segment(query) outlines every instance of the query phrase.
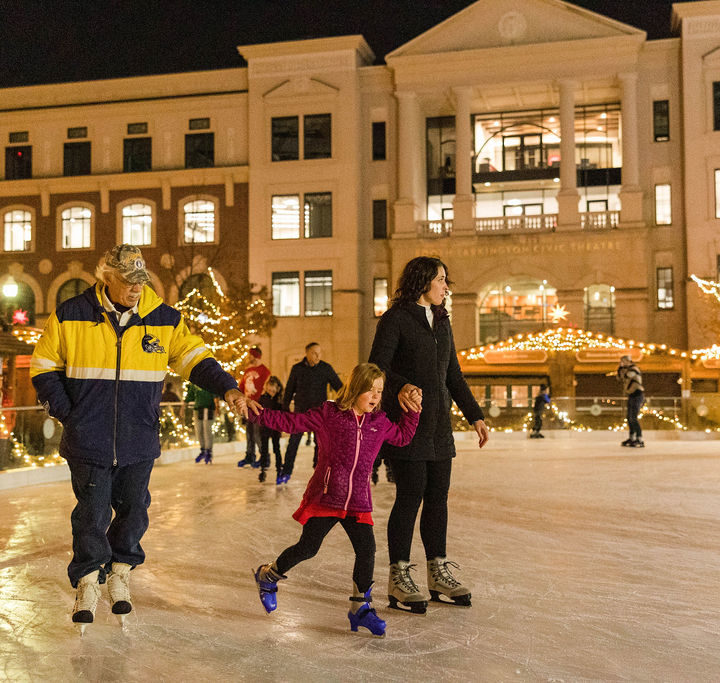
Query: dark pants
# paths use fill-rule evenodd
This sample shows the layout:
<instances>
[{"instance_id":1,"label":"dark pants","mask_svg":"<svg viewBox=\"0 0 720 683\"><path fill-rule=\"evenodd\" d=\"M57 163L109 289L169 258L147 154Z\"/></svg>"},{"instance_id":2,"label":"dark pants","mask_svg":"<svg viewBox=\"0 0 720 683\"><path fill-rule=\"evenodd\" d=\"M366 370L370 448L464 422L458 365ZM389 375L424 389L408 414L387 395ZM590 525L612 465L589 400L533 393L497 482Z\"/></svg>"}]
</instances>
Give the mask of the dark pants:
<instances>
[{"instance_id":1,"label":"dark pants","mask_svg":"<svg viewBox=\"0 0 720 683\"><path fill-rule=\"evenodd\" d=\"M297 453L298 448L303 438L303 433L296 433L289 436L288 444L285 452L285 456L283 468L283 474L288 475L292 474ZM317 464L318 448L317 439L315 439L313 462L313 468Z\"/></svg>"},{"instance_id":2,"label":"dark pants","mask_svg":"<svg viewBox=\"0 0 720 683\"><path fill-rule=\"evenodd\" d=\"M273 450L275 457L275 466L279 475L282 471L282 456L280 446L280 432L273 430L261 429L260 438L260 462L261 468L266 469L270 468L270 461L269 442L272 441Z\"/></svg>"},{"instance_id":3,"label":"dark pants","mask_svg":"<svg viewBox=\"0 0 720 683\"><path fill-rule=\"evenodd\" d=\"M533 432L539 433L542 428L543 418L542 411L532 413L534 414L534 421L532 429Z\"/></svg>"},{"instance_id":4,"label":"dark pants","mask_svg":"<svg viewBox=\"0 0 720 683\"><path fill-rule=\"evenodd\" d=\"M312 517L305 523L300 539L296 544L285 549L276 560L278 571L283 574L299 563L315 556L319 550L324 539L335 524L339 522L349 537L355 553L355 560L353 572L353 580L358 589L364 594L373 583L374 564L376 547L372 525L357 522L354 518L341 519L336 517Z\"/></svg>"},{"instance_id":5,"label":"dark pants","mask_svg":"<svg viewBox=\"0 0 720 683\"><path fill-rule=\"evenodd\" d=\"M260 425L258 424L247 421L246 426L246 459L249 463L253 463L255 460L256 443L259 447L260 437Z\"/></svg>"},{"instance_id":6,"label":"dark pants","mask_svg":"<svg viewBox=\"0 0 720 683\"><path fill-rule=\"evenodd\" d=\"M631 439L642 440L642 432L638 418L638 415L644 403L644 394L642 391L638 390L628 396L627 403L627 420Z\"/></svg>"},{"instance_id":7,"label":"dark pants","mask_svg":"<svg viewBox=\"0 0 720 683\"><path fill-rule=\"evenodd\" d=\"M105 567L112 562L120 562L136 566L144 562L145 554L139 543L149 525L147 510L151 500L148 486L154 460L149 460L121 467L102 467L83 463L69 462L72 486L77 502L71 516L73 540L73 556L68 568L68 576L73 587L77 587L79 579L96 570L100 570L100 583L105 581Z\"/></svg>"},{"instance_id":8,"label":"dark pants","mask_svg":"<svg viewBox=\"0 0 720 683\"><path fill-rule=\"evenodd\" d=\"M393 458L390 462L396 485L396 498L389 518L387 531L390 563L394 564L400 561L409 561L414 528L419 508L422 502L422 510L420 522L420 532L427 560L446 556L446 543L448 512L447 503L452 467L452 458L436 461L427 461L405 460Z\"/></svg>"}]
</instances>

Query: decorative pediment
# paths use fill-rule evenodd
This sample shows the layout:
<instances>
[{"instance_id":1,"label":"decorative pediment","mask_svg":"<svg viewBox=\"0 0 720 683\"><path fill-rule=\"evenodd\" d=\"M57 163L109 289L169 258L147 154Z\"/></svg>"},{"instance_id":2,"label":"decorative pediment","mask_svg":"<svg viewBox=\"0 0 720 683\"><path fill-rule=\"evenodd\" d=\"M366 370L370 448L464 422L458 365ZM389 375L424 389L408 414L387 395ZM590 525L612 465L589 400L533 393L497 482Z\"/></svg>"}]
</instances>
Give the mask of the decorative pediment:
<instances>
[{"instance_id":1,"label":"decorative pediment","mask_svg":"<svg viewBox=\"0 0 720 683\"><path fill-rule=\"evenodd\" d=\"M487 49L491 48L630 36L645 36L644 32L630 26L560 0L479 0L473 4L387 55L388 59L400 57Z\"/></svg>"},{"instance_id":2,"label":"decorative pediment","mask_svg":"<svg viewBox=\"0 0 720 683\"><path fill-rule=\"evenodd\" d=\"M298 76L284 81L270 89L263 94L263 99L268 100L286 98L334 96L340 92L338 88L315 78L304 76Z\"/></svg>"}]
</instances>

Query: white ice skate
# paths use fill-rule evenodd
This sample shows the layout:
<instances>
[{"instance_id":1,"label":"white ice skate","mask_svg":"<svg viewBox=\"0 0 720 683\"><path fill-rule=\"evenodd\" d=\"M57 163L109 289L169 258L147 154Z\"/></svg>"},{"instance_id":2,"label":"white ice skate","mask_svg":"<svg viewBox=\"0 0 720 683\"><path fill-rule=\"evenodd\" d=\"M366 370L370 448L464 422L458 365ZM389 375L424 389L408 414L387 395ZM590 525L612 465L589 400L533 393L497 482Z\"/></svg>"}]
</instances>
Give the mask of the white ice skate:
<instances>
[{"instance_id":1,"label":"white ice skate","mask_svg":"<svg viewBox=\"0 0 720 683\"><path fill-rule=\"evenodd\" d=\"M117 562L113 562L110 571L107 575L107 582L112 611L119 619L121 626L124 626L124 617L132 611L132 606L129 588L129 574L132 568L129 564Z\"/></svg>"},{"instance_id":2,"label":"white ice skate","mask_svg":"<svg viewBox=\"0 0 720 683\"><path fill-rule=\"evenodd\" d=\"M400 561L396 564L391 564L388 589L389 606L392 608L419 614L425 614L427 606L427 599L419 590L409 573L410 569L414 568L417 565L412 565L405 561ZM398 606L403 605L410 609L404 609Z\"/></svg>"},{"instance_id":3,"label":"white ice skate","mask_svg":"<svg viewBox=\"0 0 720 683\"><path fill-rule=\"evenodd\" d=\"M459 565L439 556L427 562L428 588L433 601L469 607L471 606L471 595L470 591L454 578L449 568L451 566L459 570ZM446 596L449 600L440 599L440 595Z\"/></svg>"},{"instance_id":4,"label":"white ice skate","mask_svg":"<svg viewBox=\"0 0 720 683\"><path fill-rule=\"evenodd\" d=\"M99 575L99 571L97 570L82 577L78 583L75 602L72 614L72 622L79 628L81 636L84 635L85 628L88 624L93 622L96 608L100 594L100 590L98 582Z\"/></svg>"}]
</instances>

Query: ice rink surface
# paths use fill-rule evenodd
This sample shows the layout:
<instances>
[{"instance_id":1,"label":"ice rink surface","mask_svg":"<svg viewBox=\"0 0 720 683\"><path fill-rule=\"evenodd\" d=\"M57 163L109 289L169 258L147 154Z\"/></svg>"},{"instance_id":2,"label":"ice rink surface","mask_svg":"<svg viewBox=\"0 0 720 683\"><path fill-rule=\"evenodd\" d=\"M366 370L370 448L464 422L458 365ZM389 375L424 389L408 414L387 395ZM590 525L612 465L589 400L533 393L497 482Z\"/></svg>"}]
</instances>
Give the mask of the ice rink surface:
<instances>
[{"instance_id":1,"label":"ice rink surface","mask_svg":"<svg viewBox=\"0 0 720 683\"><path fill-rule=\"evenodd\" d=\"M462 567L459 577L473 589L472 609L431 603L426 615L413 615L387 609L387 555L385 528L395 488L383 478L374 489L377 546L375 607L388 624L385 639L350 632L347 617L353 558L350 544L339 525L330 533L318 556L296 567L280 585L277 612L267 617L260 604L250 570L298 540L301 527L291 518L310 473L311 448L301 447L294 479L284 488L257 482L257 470L237 469L235 456L220 456L211 467L190 462L156 467L152 476L151 526L143 541L148 561L131 574L134 609L123 631L110 611L105 586L95 622L81 639L69 621L74 595L65 575L71 546L69 516L74 502L69 482L0 491L0 680L19 681L443 681L720 681L720 441L657 441L648 436L645 450L620 448L618 435L578 434L566 439L527 440L515 435L496 435L481 453L470 439L459 441L451 491L448 556ZM426 588L425 560L418 535L412 547L418 585Z\"/></svg>"}]
</instances>

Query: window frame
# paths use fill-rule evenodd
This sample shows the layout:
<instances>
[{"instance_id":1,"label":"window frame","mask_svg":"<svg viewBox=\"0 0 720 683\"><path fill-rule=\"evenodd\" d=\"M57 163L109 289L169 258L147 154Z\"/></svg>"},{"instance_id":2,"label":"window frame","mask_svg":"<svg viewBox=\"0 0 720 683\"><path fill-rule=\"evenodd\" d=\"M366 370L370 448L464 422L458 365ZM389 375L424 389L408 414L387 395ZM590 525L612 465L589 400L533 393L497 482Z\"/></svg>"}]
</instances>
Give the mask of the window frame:
<instances>
[{"instance_id":1,"label":"window frame","mask_svg":"<svg viewBox=\"0 0 720 683\"><path fill-rule=\"evenodd\" d=\"M303 296L302 308L304 317L310 317L314 318L323 317L333 317L333 285L334 287L333 272L331 269L324 269L322 270L306 270L303 274L303 284L302 288ZM325 278L329 277L329 309L322 309L322 311L316 311L308 309L310 297L308 295L309 290L308 279L313 277L318 278ZM327 287L323 285L323 293L326 291Z\"/></svg>"},{"instance_id":2,"label":"window frame","mask_svg":"<svg viewBox=\"0 0 720 683\"><path fill-rule=\"evenodd\" d=\"M140 135L136 137L125 137L123 140L123 173L130 173L147 172L152 170L152 136ZM147 160L147 167L134 169L129 167L129 162L135 155L130 154L128 148L130 146L138 144L140 142L146 143L149 148L149 156Z\"/></svg>"},{"instance_id":3,"label":"window frame","mask_svg":"<svg viewBox=\"0 0 720 683\"><path fill-rule=\"evenodd\" d=\"M387 161L387 122L383 120L381 121L373 121L371 125L371 161Z\"/></svg>"},{"instance_id":4,"label":"window frame","mask_svg":"<svg viewBox=\"0 0 720 683\"><path fill-rule=\"evenodd\" d=\"M303 115L303 160L332 159L332 113L318 113L316 114L307 114ZM327 143L327 153L318 153L308 154L308 119L327 119L328 132Z\"/></svg>"},{"instance_id":5,"label":"window frame","mask_svg":"<svg viewBox=\"0 0 720 683\"><path fill-rule=\"evenodd\" d=\"M65 253L68 252L87 251L95 248L96 218L96 210L94 205L88 202L74 200L63 204L57 207L56 212L56 224L57 228L56 245L57 251ZM63 246L63 225L64 221L62 213L67 210L72 208L81 208L88 209L90 213L89 243L87 246L75 247L70 246L68 247Z\"/></svg>"},{"instance_id":6,"label":"window frame","mask_svg":"<svg viewBox=\"0 0 720 683\"><path fill-rule=\"evenodd\" d=\"M333 236L335 220L334 214L335 210L332 190L321 190L317 191L297 192L274 193L270 195L270 239L273 241L282 241L300 239L316 240L317 239L331 239ZM275 228L276 209L279 211L281 207L275 207L275 198L297 198L298 202L298 221L296 237L276 237ZM329 198L329 213L330 219L329 234L313 235L309 234L307 197L312 196L321 196L326 194Z\"/></svg>"},{"instance_id":7,"label":"window frame","mask_svg":"<svg viewBox=\"0 0 720 683\"><path fill-rule=\"evenodd\" d=\"M72 177L92 175L92 143L88 140L81 140L70 142L67 141L63 143L63 177ZM69 157L68 152L71 150L87 150L87 159L82 159L83 163L87 163L87 167L83 166L81 170L70 168ZM78 152L78 158L73 159L76 166L80 165L78 162L80 155Z\"/></svg>"},{"instance_id":8,"label":"window frame","mask_svg":"<svg viewBox=\"0 0 720 683\"><path fill-rule=\"evenodd\" d=\"M31 253L35 251L35 241L37 225L36 220L36 211L31 205L16 205L4 206L0 212L0 217L3 229L2 234L2 242L0 245L0 253L9 254L16 254ZM15 211L22 211L30 214L30 227L31 235L28 248L20 250L5 250L5 216Z\"/></svg>"},{"instance_id":9,"label":"window frame","mask_svg":"<svg viewBox=\"0 0 720 683\"><path fill-rule=\"evenodd\" d=\"M656 183L654 186L654 222L656 226L664 227L673 225L672 196L672 185L669 183ZM667 188L667 212L668 216L667 221L660 222L661 211L658 209L662 208L661 203L665 199L659 196L659 192L660 188Z\"/></svg>"},{"instance_id":10,"label":"window frame","mask_svg":"<svg viewBox=\"0 0 720 683\"><path fill-rule=\"evenodd\" d=\"M386 277L373 277L373 312L374 318L379 318L388 310L389 298L390 297L389 290L389 279ZM378 283L380 283L384 281L385 289L385 307L381 312L378 303Z\"/></svg>"},{"instance_id":11,"label":"window frame","mask_svg":"<svg viewBox=\"0 0 720 683\"><path fill-rule=\"evenodd\" d=\"M271 273L271 293L273 301L273 316L280 318L300 318L303 308L303 303L301 299L302 292L300 271L276 271ZM281 275L288 279L295 276L297 288L296 295L297 313L284 314L275 307L282 305L275 293L276 282L280 285Z\"/></svg>"},{"instance_id":12,"label":"window frame","mask_svg":"<svg viewBox=\"0 0 720 683\"><path fill-rule=\"evenodd\" d=\"M117 228L116 232L118 244L127 243L135 244L125 239L125 217L122 211L127 207L133 205L145 205L150 207L151 224L150 225L150 242L138 244L135 246L144 247L154 247L156 244L156 235L157 207L156 202L144 197L135 197L119 202L116 206L116 224Z\"/></svg>"},{"instance_id":13,"label":"window frame","mask_svg":"<svg viewBox=\"0 0 720 683\"><path fill-rule=\"evenodd\" d=\"M207 132L195 133L185 133L184 144L184 169L215 168L215 134L212 130ZM189 147L192 140L198 140L202 138L203 139L212 141L212 157L209 161L211 163L195 164L190 164L191 159ZM197 155L198 153L197 149L192 151L192 154Z\"/></svg>"},{"instance_id":14,"label":"window frame","mask_svg":"<svg viewBox=\"0 0 720 683\"><path fill-rule=\"evenodd\" d=\"M383 198L384 199L372 199L372 236L374 240L384 239L388 239L388 200Z\"/></svg>"},{"instance_id":15,"label":"window frame","mask_svg":"<svg viewBox=\"0 0 720 683\"><path fill-rule=\"evenodd\" d=\"M656 294L656 311L666 311L675 309L674 291L674 275L672 266L657 266L656 269L655 288ZM661 271L669 272L669 298L667 295L668 287L666 286L663 288L666 293L661 300L660 293ZM669 305L662 305L661 302L666 302L669 301ZM663 284L666 284L666 280L663 279Z\"/></svg>"},{"instance_id":16,"label":"window frame","mask_svg":"<svg viewBox=\"0 0 720 683\"><path fill-rule=\"evenodd\" d=\"M20 145L12 144L5 147L5 171L4 180L20 180L32 178L32 145ZM23 161L23 163L18 165L10 162L12 153L20 150L24 154L28 155ZM10 173L11 169L16 170L18 167L27 168L27 174L22 173L18 174L14 172Z\"/></svg>"},{"instance_id":17,"label":"window frame","mask_svg":"<svg viewBox=\"0 0 720 683\"><path fill-rule=\"evenodd\" d=\"M178 201L178 244L182 247L195 247L199 246L219 243L220 227L220 202L218 198L211 195L201 194L185 196ZM213 236L213 240L209 241L197 241L189 242L185 241L185 205L197 201L207 201L212 203L214 212Z\"/></svg>"},{"instance_id":18,"label":"window frame","mask_svg":"<svg viewBox=\"0 0 720 683\"><path fill-rule=\"evenodd\" d=\"M663 99L659 100L653 100L653 142L666 142L670 140L670 134L669 99Z\"/></svg>"}]
</instances>

